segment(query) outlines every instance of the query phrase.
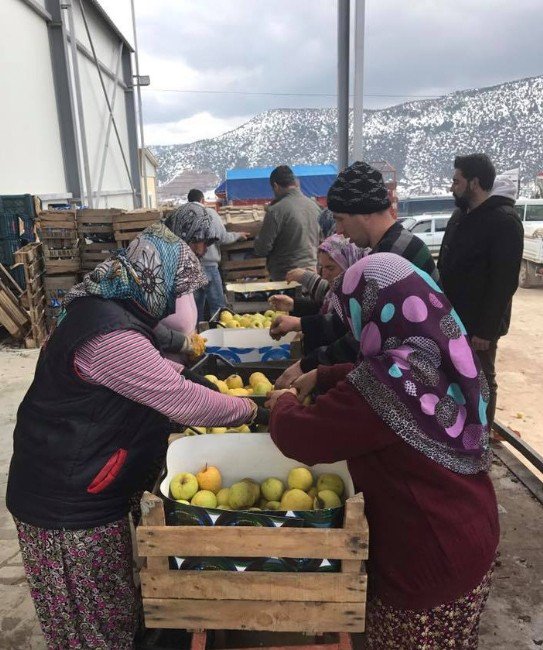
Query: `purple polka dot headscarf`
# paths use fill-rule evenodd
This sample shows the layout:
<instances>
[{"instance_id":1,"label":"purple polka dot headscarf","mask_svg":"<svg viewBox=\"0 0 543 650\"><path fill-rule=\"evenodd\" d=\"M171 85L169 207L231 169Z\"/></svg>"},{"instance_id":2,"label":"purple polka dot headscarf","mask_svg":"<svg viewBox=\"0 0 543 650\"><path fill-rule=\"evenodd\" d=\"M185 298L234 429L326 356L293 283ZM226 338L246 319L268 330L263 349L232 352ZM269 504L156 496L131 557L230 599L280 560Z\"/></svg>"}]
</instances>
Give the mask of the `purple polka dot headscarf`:
<instances>
[{"instance_id":1,"label":"purple polka dot headscarf","mask_svg":"<svg viewBox=\"0 0 543 650\"><path fill-rule=\"evenodd\" d=\"M490 463L486 410L489 398L488 386L468 339L464 326L440 288L429 275L400 256L390 253L378 253L363 258L344 273L336 291L341 307L341 315L360 344L359 361L347 378L389 427L410 445L450 470L463 474L472 474L488 470Z\"/></svg>"}]
</instances>

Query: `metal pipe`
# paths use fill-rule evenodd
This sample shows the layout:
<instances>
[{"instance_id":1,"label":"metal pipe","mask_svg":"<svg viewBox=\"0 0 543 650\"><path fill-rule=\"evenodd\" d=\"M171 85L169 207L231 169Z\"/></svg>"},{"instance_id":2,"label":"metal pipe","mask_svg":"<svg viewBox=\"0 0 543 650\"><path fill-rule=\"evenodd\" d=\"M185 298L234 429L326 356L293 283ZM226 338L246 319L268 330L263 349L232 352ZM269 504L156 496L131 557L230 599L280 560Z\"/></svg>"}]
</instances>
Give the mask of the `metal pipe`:
<instances>
[{"instance_id":1,"label":"metal pipe","mask_svg":"<svg viewBox=\"0 0 543 650\"><path fill-rule=\"evenodd\" d=\"M131 8L133 29L134 45L134 55L137 81L137 95L138 117L140 136L140 149L139 153L140 173L144 186L144 190L142 198L142 207L148 207L148 189L146 172L145 149L143 118L142 110L141 87L139 81L140 77L138 48L137 39L137 31L135 9L135 5L134 0L131 0Z\"/></svg>"},{"instance_id":2,"label":"metal pipe","mask_svg":"<svg viewBox=\"0 0 543 650\"><path fill-rule=\"evenodd\" d=\"M112 124L112 112L109 116L101 162L98 185L96 193L96 202L98 208L100 202L103 179L109 145L109 141ZM114 110L118 85L118 79L120 70L120 66L122 58L123 43L122 40L119 44L119 48L114 81L114 87L112 92L111 105L112 111Z\"/></svg>"},{"instance_id":3,"label":"metal pipe","mask_svg":"<svg viewBox=\"0 0 543 650\"><path fill-rule=\"evenodd\" d=\"M337 35L338 60L337 93L338 127L338 154L337 159L339 171L343 170L348 165L349 133L348 129L349 123L349 60L350 38L350 0L338 0Z\"/></svg>"},{"instance_id":4,"label":"metal pipe","mask_svg":"<svg viewBox=\"0 0 543 650\"><path fill-rule=\"evenodd\" d=\"M125 168L126 169L132 193L135 198L135 189L132 180L129 167L127 162L122 143L115 119L109 99L95 49L93 40L91 35L86 16L86 12L84 8L84 0L79 0L79 4L87 36L89 42L102 89L112 122L120 149Z\"/></svg>"},{"instance_id":5,"label":"metal pipe","mask_svg":"<svg viewBox=\"0 0 543 650\"><path fill-rule=\"evenodd\" d=\"M353 160L363 160L363 123L364 119L363 112L363 91L364 69L364 42L365 20L365 0L355 0L355 29L354 52L354 86L353 109L353 148L352 152Z\"/></svg>"},{"instance_id":6,"label":"metal pipe","mask_svg":"<svg viewBox=\"0 0 543 650\"><path fill-rule=\"evenodd\" d=\"M72 69L74 79L79 126L79 132L81 144L85 182L85 189L87 197L87 204L89 208L94 208L93 202L89 160L84 117L83 103L77 53L75 26L73 15L73 8L71 0L64 0L60 7L67 11L70 36L70 40L72 59Z\"/></svg>"}]
</instances>

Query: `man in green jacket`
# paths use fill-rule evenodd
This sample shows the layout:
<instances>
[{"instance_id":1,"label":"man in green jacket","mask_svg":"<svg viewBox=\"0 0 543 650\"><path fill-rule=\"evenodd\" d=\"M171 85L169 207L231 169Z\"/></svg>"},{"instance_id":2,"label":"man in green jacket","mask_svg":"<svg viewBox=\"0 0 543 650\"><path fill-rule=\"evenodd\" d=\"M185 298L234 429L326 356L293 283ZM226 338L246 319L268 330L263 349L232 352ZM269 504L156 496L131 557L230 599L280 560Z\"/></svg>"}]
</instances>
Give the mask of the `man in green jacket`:
<instances>
[{"instance_id":1,"label":"man in green jacket","mask_svg":"<svg viewBox=\"0 0 543 650\"><path fill-rule=\"evenodd\" d=\"M315 270L317 262L317 250L319 243L319 226L318 219L320 212L318 205L301 192L290 167L283 165L274 169L270 176L270 183L274 191L275 201L268 207L261 230L255 241L254 250L256 257L267 257L267 267L272 280L284 280L287 272L295 268Z\"/></svg>"}]
</instances>

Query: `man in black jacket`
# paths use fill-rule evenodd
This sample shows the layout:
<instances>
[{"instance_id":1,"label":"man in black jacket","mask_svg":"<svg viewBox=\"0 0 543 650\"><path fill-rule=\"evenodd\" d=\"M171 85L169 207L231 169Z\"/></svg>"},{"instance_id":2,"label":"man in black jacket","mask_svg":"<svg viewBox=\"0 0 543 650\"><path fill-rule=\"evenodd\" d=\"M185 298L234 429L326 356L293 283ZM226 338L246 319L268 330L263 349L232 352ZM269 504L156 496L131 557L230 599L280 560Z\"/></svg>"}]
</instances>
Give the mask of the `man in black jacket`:
<instances>
[{"instance_id":1,"label":"man in black jacket","mask_svg":"<svg viewBox=\"0 0 543 650\"><path fill-rule=\"evenodd\" d=\"M491 194L496 174L491 160L484 153L457 157L454 162L454 173L451 188L457 207L450 220L445 233L438 261L438 266L444 291L463 322L479 358L490 389L490 398L487 408L487 417L489 430L493 425L497 391L495 364L498 339L507 333L510 321L512 298L517 288L523 247L523 226L514 208L514 199Z\"/></svg>"}]
</instances>

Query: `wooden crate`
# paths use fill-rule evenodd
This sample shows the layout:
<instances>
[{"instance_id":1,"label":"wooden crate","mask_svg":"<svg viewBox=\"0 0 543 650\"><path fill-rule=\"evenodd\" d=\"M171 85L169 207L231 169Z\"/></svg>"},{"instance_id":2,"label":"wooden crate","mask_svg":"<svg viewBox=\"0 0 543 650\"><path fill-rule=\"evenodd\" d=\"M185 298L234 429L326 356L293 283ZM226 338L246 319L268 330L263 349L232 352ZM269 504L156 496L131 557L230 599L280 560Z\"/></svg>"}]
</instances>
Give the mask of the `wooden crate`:
<instances>
[{"instance_id":1,"label":"wooden crate","mask_svg":"<svg viewBox=\"0 0 543 650\"><path fill-rule=\"evenodd\" d=\"M266 265L266 258L258 258L253 256L254 252L254 240L250 240L236 242L221 246L221 267L223 278L225 282L233 281L241 279L254 279L265 280L269 278L269 274Z\"/></svg>"},{"instance_id":2,"label":"wooden crate","mask_svg":"<svg viewBox=\"0 0 543 650\"><path fill-rule=\"evenodd\" d=\"M37 225L39 237L43 245L46 270L48 274L55 274L76 273L80 271L81 263L78 241L78 236L75 210L67 210L65 211L47 211L40 213Z\"/></svg>"},{"instance_id":3,"label":"wooden crate","mask_svg":"<svg viewBox=\"0 0 543 650\"><path fill-rule=\"evenodd\" d=\"M127 247L132 240L142 231L154 223L161 220L162 215L159 210L134 210L136 211L127 212L123 214L114 216L113 220L114 234L115 241L119 247Z\"/></svg>"},{"instance_id":4,"label":"wooden crate","mask_svg":"<svg viewBox=\"0 0 543 650\"><path fill-rule=\"evenodd\" d=\"M80 209L77 214L77 228L79 236L81 255L81 270L85 272L93 270L99 263L109 258L118 247L115 237L113 223L114 217L123 215L125 211L117 209Z\"/></svg>"},{"instance_id":5,"label":"wooden crate","mask_svg":"<svg viewBox=\"0 0 543 650\"><path fill-rule=\"evenodd\" d=\"M368 527L364 512L364 498L360 493L346 501L343 529L235 527L166 526L162 499L146 491L141 503L142 524L135 529L139 556L146 557L146 567L140 571L146 627L153 628L206 629L280 631L313 633L338 632L363 632L364 626L367 582L364 563L368 556ZM340 559L341 573L249 572L170 570L167 556L205 556L212 557L231 556L235 550L236 557L297 557Z\"/></svg>"},{"instance_id":6,"label":"wooden crate","mask_svg":"<svg viewBox=\"0 0 543 650\"><path fill-rule=\"evenodd\" d=\"M22 341L27 335L30 325L29 315L24 309L20 301L23 291L13 278L7 269L0 263L0 324L15 338Z\"/></svg>"}]
</instances>

